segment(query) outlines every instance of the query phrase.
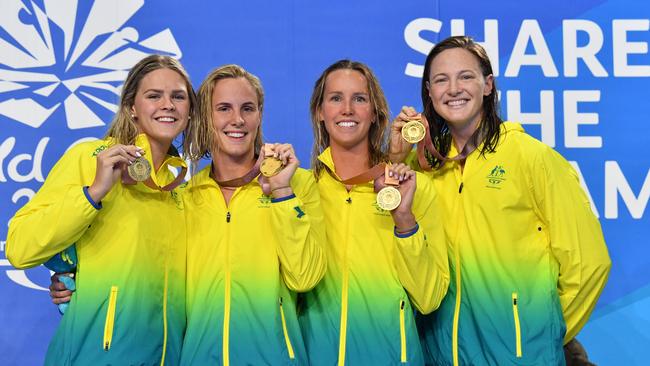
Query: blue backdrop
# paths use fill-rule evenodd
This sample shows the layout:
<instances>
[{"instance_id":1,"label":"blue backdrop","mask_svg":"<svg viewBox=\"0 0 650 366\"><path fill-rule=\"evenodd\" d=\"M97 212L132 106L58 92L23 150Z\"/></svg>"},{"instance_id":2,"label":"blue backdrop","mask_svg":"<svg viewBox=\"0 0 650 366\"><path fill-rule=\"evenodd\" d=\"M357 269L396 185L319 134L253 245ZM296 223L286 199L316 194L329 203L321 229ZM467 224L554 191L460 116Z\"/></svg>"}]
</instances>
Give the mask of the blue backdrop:
<instances>
[{"instance_id":1,"label":"blue backdrop","mask_svg":"<svg viewBox=\"0 0 650 366\"><path fill-rule=\"evenodd\" d=\"M197 86L211 68L226 63L239 63L260 77L268 94L263 125L266 140L293 142L304 167L308 165L312 138L308 112L309 98L314 81L325 67L340 58L351 58L368 63L379 77L394 114L404 105L419 106L419 80L425 55L435 42L453 34L470 34L486 46L496 70L503 117L523 122L528 132L554 147L575 165L600 219L613 263L609 282L589 323L579 336L595 363L606 365L646 365L650 356L650 229L647 206L650 195L650 160L646 156L650 140L650 53L650 3L644 0L592 1L551 0L530 2L469 0L464 2L427 0L291 1L238 1L49 0L1 0L0 13L0 222L6 223L39 187L55 162L70 145L82 139L102 136L115 110L119 88L129 68L147 53L166 53L180 58ZM13 269L4 257L6 224L0 225L0 357L2 365L39 365L60 317L44 289L49 283L49 272L42 267L23 271Z\"/></svg>"}]
</instances>

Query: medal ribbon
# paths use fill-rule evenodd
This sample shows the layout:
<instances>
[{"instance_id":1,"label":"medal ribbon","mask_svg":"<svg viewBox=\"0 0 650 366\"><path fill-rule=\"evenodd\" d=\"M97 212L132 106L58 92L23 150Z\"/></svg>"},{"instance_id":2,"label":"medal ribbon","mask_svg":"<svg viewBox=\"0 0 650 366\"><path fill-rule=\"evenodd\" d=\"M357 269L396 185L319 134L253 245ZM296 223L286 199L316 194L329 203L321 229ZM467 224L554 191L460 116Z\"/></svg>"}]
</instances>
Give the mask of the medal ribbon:
<instances>
[{"instance_id":1,"label":"medal ribbon","mask_svg":"<svg viewBox=\"0 0 650 366\"><path fill-rule=\"evenodd\" d=\"M381 176L384 175L385 171L386 163L380 163L367 170L355 176L345 179L339 178L326 164L325 167L326 169L331 176L338 181L346 185L355 185L372 181Z\"/></svg>"},{"instance_id":2,"label":"medal ribbon","mask_svg":"<svg viewBox=\"0 0 650 366\"><path fill-rule=\"evenodd\" d=\"M181 184L187 172L187 167L182 167L180 172L172 182L162 187L155 184L150 176L143 182L146 186L155 190L166 191L170 191L177 187L177 186ZM126 168L122 172L122 183L128 185L133 185L137 184L137 181L130 177Z\"/></svg>"},{"instance_id":3,"label":"medal ribbon","mask_svg":"<svg viewBox=\"0 0 650 366\"><path fill-rule=\"evenodd\" d=\"M466 159L468 155L472 153L477 148L471 142L473 139L474 135L472 135L459 154L450 158L442 156L433 144L427 119L423 116L421 122L425 127L425 138L417 144L417 155L420 166L423 170L428 171L432 170L432 167L427 160L425 156L425 149L436 158L441 161L441 165L443 165L448 161L458 161ZM474 133L474 134L478 133L478 128Z\"/></svg>"},{"instance_id":4,"label":"medal ribbon","mask_svg":"<svg viewBox=\"0 0 650 366\"><path fill-rule=\"evenodd\" d=\"M216 181L219 186L226 187L234 187L234 188L243 186L249 183L259 175L260 175L260 167L261 163L264 159L264 154L259 154L258 158L255 163L253 167L246 173L240 177L228 180L222 181L217 180L213 175L213 169L211 169L210 176Z\"/></svg>"}]
</instances>

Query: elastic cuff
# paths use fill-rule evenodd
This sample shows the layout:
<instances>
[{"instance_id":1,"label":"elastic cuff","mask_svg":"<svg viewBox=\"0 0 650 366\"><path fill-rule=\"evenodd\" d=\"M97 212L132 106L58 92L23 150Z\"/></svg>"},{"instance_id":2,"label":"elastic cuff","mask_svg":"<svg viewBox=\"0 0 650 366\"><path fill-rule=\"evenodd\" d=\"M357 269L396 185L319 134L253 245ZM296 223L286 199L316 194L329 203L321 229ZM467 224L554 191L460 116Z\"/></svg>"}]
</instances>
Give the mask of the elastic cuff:
<instances>
[{"instance_id":1,"label":"elastic cuff","mask_svg":"<svg viewBox=\"0 0 650 366\"><path fill-rule=\"evenodd\" d=\"M295 193L292 193L291 195L283 197L277 198L272 198L271 201L273 203L277 203L289 200L296 197Z\"/></svg>"},{"instance_id":2,"label":"elastic cuff","mask_svg":"<svg viewBox=\"0 0 650 366\"><path fill-rule=\"evenodd\" d=\"M102 204L101 201L98 203L95 202L89 194L88 192L89 186L84 186L83 189L84 194L87 199L92 206L96 209L99 210L102 208Z\"/></svg>"},{"instance_id":3,"label":"elastic cuff","mask_svg":"<svg viewBox=\"0 0 650 366\"><path fill-rule=\"evenodd\" d=\"M406 232L402 233L398 233L397 229L398 228L394 227L394 235L399 238L407 238L413 235L418 232L419 228L419 224L417 222L415 226L415 227Z\"/></svg>"}]
</instances>

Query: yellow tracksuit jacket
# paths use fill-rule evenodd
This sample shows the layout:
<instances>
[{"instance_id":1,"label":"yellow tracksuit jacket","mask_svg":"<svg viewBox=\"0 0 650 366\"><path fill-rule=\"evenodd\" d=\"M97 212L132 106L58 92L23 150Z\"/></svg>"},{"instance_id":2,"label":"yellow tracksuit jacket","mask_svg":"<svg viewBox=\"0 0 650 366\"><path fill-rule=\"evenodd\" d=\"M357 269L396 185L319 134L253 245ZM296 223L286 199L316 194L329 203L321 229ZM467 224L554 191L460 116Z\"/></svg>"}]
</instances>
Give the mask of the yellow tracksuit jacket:
<instances>
[{"instance_id":1,"label":"yellow tracksuit jacket","mask_svg":"<svg viewBox=\"0 0 650 366\"><path fill-rule=\"evenodd\" d=\"M166 192L151 189L143 184L125 185L117 182L96 208L85 194L83 187L91 185L95 176L97 154L111 145L112 140L98 140L77 145L66 152L53 168L38 193L18 211L10 223L6 251L8 260L18 268L29 268L40 264L72 244L76 247L78 262L76 280L76 291L49 347L45 361L45 365L160 365L178 365L185 322L185 218L182 201L176 191ZM156 174L152 174L154 181L163 185L172 181L173 177L167 166L185 165L179 157L168 156ZM139 135L136 144L149 152L149 144L145 135Z\"/></svg>"},{"instance_id":2,"label":"yellow tracksuit jacket","mask_svg":"<svg viewBox=\"0 0 650 366\"><path fill-rule=\"evenodd\" d=\"M414 318L413 304L420 312L428 313L437 308L448 288L449 272L444 233L440 224L441 215L436 202L438 197L430 181L418 172L413 210L420 229L413 235L401 238L394 235L394 223L390 213L378 207L372 182L356 185L348 192L345 186L324 170L318 182L327 228L328 271L315 289L306 294L301 321L311 365L363 365L424 364ZM326 149L319 158L331 171L335 170L330 150Z\"/></svg>"},{"instance_id":3,"label":"yellow tracksuit jacket","mask_svg":"<svg viewBox=\"0 0 650 366\"><path fill-rule=\"evenodd\" d=\"M187 310L188 324L183 347L181 364L187 365L306 365L307 359L296 313L296 292L306 291L314 287L324 274L326 266L324 245L325 231L318 190L313 176L304 169L298 169L290 182L295 195L275 200L264 194L258 181L254 180L236 190L227 206L218 185L210 176L210 165L191 179L184 192L188 217Z\"/></svg>"},{"instance_id":4,"label":"yellow tracksuit jacket","mask_svg":"<svg viewBox=\"0 0 650 366\"><path fill-rule=\"evenodd\" d=\"M586 322L606 282L611 264L598 220L594 216L574 170L567 161L551 148L526 134L518 123L504 122L501 127L501 137L495 152L479 156L480 147L468 156L462 173L458 162L449 161L440 169L429 173L442 198L444 226L450 241L448 248L452 278L448 294L435 314L419 319L424 345L429 354L429 363L437 365L564 365L563 343L573 338ZM451 157L457 153L452 143Z\"/></svg>"}]
</instances>

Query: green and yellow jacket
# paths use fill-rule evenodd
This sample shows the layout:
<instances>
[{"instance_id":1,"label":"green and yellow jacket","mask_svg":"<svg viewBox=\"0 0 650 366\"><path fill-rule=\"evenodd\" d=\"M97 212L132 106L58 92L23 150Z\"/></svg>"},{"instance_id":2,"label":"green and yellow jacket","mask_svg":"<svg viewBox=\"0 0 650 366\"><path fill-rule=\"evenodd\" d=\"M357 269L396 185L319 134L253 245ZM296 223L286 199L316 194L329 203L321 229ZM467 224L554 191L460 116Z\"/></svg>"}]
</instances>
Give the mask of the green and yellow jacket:
<instances>
[{"instance_id":1,"label":"green and yellow jacket","mask_svg":"<svg viewBox=\"0 0 650 366\"><path fill-rule=\"evenodd\" d=\"M435 365L564 365L563 344L574 337L586 322L606 282L611 264L598 220L591 211L590 204L571 165L553 149L526 134L519 124L506 122L501 125L501 137L495 152L480 156L481 145L467 157L463 170L458 162L449 161L440 169L429 173L442 200L442 223L449 239L448 249L451 272L450 288L439 309L433 314L419 319L424 347L428 355L428 363ZM450 156L457 155L453 143Z\"/></svg>"},{"instance_id":2,"label":"green and yellow jacket","mask_svg":"<svg viewBox=\"0 0 650 366\"><path fill-rule=\"evenodd\" d=\"M327 229L328 270L324 278L315 289L306 294L301 321L311 365L365 365L424 364L414 317L414 308L426 314L436 309L446 292L449 282L449 273L444 234L436 204L438 197L430 181L418 172L413 209L419 228L414 234L406 237L397 237L394 232L394 223L390 213L378 207L372 181L354 186L349 192L340 181L324 170L318 181ZM332 173L335 169L330 150L326 149L319 158Z\"/></svg>"},{"instance_id":3,"label":"green and yellow jacket","mask_svg":"<svg viewBox=\"0 0 650 366\"><path fill-rule=\"evenodd\" d=\"M111 145L113 140L100 140L80 144L68 150L53 168L40 190L25 206L18 211L10 223L6 252L11 263L19 269L37 266L74 243L78 260L76 279L76 291L49 347L45 361L45 365L178 365L185 323L185 261L186 253L185 218L182 201L176 191L166 192L152 189L141 183L129 186L117 182L100 203L92 202L84 187L91 186L95 176L97 154ZM165 185L175 178L167 167L185 165L180 158L168 155L159 170L152 175L155 184ZM135 143L146 151L150 150L146 135L140 135ZM150 154L145 154L150 163Z\"/></svg>"},{"instance_id":4,"label":"green and yellow jacket","mask_svg":"<svg viewBox=\"0 0 650 366\"><path fill-rule=\"evenodd\" d=\"M272 199L264 194L257 180L237 188L227 206L218 185L210 176L210 165L191 179L184 192L188 219L187 306L187 327L182 354L181 365L307 365L307 357L296 314L296 292L311 290L322 277L326 267L324 244L325 230L318 190L313 176L304 169L298 169L290 182L294 194L286 198Z\"/></svg>"}]
</instances>

